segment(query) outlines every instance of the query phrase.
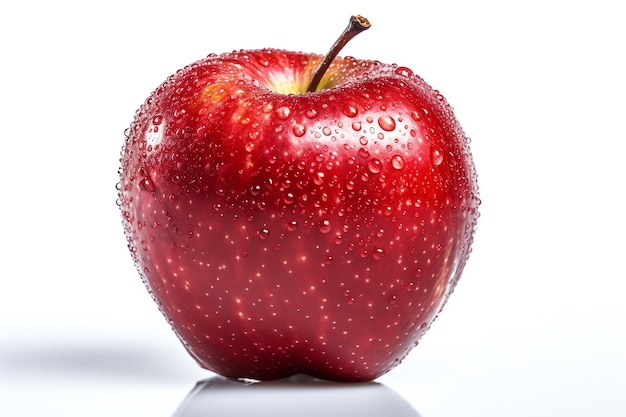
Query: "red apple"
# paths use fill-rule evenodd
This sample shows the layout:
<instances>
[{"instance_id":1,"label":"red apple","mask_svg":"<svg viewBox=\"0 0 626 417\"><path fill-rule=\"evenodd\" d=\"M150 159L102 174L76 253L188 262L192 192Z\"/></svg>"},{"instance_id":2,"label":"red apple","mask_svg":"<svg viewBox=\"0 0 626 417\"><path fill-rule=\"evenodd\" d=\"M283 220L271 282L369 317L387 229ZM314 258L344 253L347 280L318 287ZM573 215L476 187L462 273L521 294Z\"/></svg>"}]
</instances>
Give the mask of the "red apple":
<instances>
[{"instance_id":1,"label":"red apple","mask_svg":"<svg viewBox=\"0 0 626 417\"><path fill-rule=\"evenodd\" d=\"M125 231L134 261L148 289L190 354L205 368L228 377L275 379L300 373L336 381L365 381L377 378L399 363L427 330L454 289L468 258L478 213L477 183L468 140L444 97L406 67L346 57L333 59L318 85L307 92L321 55L265 49L211 55L175 73L154 91L138 111L127 135L121 161L119 199Z\"/></svg>"}]
</instances>

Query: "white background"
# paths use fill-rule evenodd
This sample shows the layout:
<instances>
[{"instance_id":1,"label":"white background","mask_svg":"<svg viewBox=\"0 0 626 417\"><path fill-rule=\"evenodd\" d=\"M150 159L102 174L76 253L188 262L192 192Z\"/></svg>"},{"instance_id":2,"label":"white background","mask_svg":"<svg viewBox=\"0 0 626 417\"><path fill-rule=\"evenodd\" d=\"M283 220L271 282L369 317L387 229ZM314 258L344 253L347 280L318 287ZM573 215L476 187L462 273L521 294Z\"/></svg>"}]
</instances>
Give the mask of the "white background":
<instances>
[{"instance_id":1,"label":"white background","mask_svg":"<svg viewBox=\"0 0 626 417\"><path fill-rule=\"evenodd\" d=\"M210 53L246 48L272 47L325 53L352 14L362 14L371 20L372 28L352 41L343 54L409 66L449 99L472 142L483 204L473 253L461 283L435 325L402 365L378 381L404 396L423 417L474 416L626 416L626 325L624 260L626 228L624 217L626 85L624 12L618 1L369 1L144 1L77 2L76 0L5 2L0 7L0 222L0 414L6 416L170 416L197 380L213 375L197 367L168 328L138 278L126 248L116 201L117 167L124 132L138 106L171 72Z\"/></svg>"}]
</instances>

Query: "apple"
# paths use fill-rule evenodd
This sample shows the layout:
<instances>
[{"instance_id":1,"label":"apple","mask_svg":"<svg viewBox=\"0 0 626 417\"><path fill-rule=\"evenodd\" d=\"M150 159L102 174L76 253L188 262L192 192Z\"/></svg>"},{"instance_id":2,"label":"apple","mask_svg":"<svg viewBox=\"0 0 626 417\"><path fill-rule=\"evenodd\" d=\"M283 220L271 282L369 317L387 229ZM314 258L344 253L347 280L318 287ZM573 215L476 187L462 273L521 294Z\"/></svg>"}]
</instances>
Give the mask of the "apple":
<instances>
[{"instance_id":1,"label":"apple","mask_svg":"<svg viewBox=\"0 0 626 417\"><path fill-rule=\"evenodd\" d=\"M370 25L366 19L355 16L327 56L272 49L239 51L209 56L176 72L152 93L136 113L122 149L118 202L130 251L139 272L154 300L190 354L202 367L230 378L278 379L299 373L334 381L370 381L395 367L420 340L444 305L460 277L470 253L479 205L477 182L468 140L445 98L407 67L336 55L345 41Z\"/></svg>"}]
</instances>

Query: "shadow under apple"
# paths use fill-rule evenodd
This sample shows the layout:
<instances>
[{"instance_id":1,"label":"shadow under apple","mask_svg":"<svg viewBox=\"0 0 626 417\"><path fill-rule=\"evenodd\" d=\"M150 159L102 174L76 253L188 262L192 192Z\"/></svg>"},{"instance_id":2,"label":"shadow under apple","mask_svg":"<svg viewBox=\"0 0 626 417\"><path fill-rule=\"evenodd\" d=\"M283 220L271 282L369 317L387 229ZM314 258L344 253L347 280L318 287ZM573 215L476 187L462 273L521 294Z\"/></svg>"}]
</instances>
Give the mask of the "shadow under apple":
<instances>
[{"instance_id":1,"label":"shadow under apple","mask_svg":"<svg viewBox=\"0 0 626 417\"><path fill-rule=\"evenodd\" d=\"M217 377L199 381L183 401L172 417L215 417L226 416L230 417L249 416L261 417L268 416L297 416L301 417L324 416L328 417L341 416L381 417L385 416L404 417L420 417L416 410L400 395L384 385L376 382L362 383L340 383L325 381L301 375L279 380L258 382Z\"/></svg>"}]
</instances>

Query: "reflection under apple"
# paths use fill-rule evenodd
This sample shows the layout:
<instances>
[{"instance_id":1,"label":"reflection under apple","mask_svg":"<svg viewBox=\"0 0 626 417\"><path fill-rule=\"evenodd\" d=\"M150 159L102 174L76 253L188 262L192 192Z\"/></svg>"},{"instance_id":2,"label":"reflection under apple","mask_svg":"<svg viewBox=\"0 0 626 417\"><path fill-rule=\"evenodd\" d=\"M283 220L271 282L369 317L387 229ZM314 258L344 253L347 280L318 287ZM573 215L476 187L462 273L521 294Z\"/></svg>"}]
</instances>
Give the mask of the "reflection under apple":
<instances>
[{"instance_id":1,"label":"reflection under apple","mask_svg":"<svg viewBox=\"0 0 626 417\"><path fill-rule=\"evenodd\" d=\"M174 413L172 417L215 417L224 416L235 417L252 415L256 417L271 416L296 415L300 417L337 416L369 416L420 417L416 410L401 396L386 386L377 382L359 383L341 383L325 381L301 375L279 380L258 382L215 377L198 382Z\"/></svg>"}]
</instances>

